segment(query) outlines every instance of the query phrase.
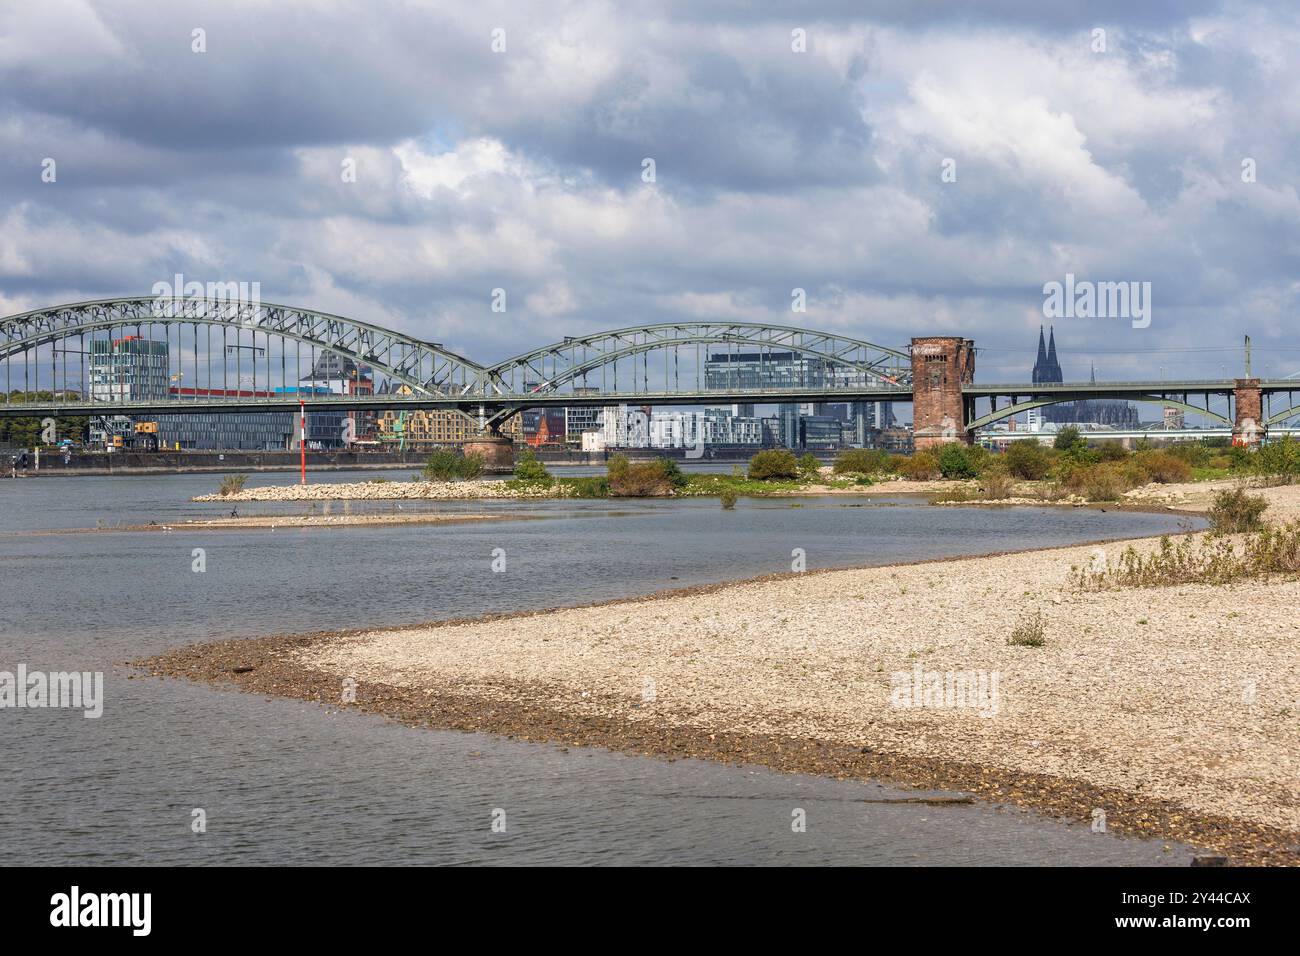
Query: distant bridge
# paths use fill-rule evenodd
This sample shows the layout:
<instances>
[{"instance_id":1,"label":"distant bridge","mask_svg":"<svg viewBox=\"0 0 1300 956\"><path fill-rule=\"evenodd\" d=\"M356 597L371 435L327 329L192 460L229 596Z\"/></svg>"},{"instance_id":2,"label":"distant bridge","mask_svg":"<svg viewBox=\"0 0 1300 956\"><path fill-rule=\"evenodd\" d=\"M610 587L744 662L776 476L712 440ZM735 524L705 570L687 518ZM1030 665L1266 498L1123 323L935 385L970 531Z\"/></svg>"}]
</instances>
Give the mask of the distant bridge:
<instances>
[{"instance_id":1,"label":"distant bridge","mask_svg":"<svg viewBox=\"0 0 1300 956\"><path fill-rule=\"evenodd\" d=\"M489 436L521 409L552 406L752 404L865 401L913 402L917 445L970 438L977 431L1026 410L1088 398L1151 402L1196 413L1251 440L1300 412L1293 397L1298 381L1244 379L1045 384L975 384L973 341L944 336L913 338L908 347L893 348L842 335L766 323L686 322L636 326L571 337L487 366L434 343L355 319L290 306L219 298L146 296L65 304L0 319L0 417L147 415L183 412L259 412L313 410L451 409L469 417Z\"/></svg>"},{"instance_id":2,"label":"distant bridge","mask_svg":"<svg viewBox=\"0 0 1300 956\"><path fill-rule=\"evenodd\" d=\"M0 416L84 415L291 410L304 403L308 409L362 410L408 408L449 408L478 419L488 428L521 409L548 405L695 404L725 401L766 402L858 399L907 400L911 393L909 353L837 334L767 324L736 322L684 322L632 327L563 339L492 365L483 365L436 344L352 319L288 306L201 298L167 299L143 297L68 304L0 319L0 375L6 394L50 392L51 398L0 405ZM135 341L120 354L152 354L160 363L147 382L126 381L113 369L112 342ZM360 387L360 375L342 385L322 374L321 357L331 355L369 369L379 390ZM789 374L790 358L817 369L812 385ZM718 360L721 355L743 357L726 370Z\"/></svg>"}]
</instances>

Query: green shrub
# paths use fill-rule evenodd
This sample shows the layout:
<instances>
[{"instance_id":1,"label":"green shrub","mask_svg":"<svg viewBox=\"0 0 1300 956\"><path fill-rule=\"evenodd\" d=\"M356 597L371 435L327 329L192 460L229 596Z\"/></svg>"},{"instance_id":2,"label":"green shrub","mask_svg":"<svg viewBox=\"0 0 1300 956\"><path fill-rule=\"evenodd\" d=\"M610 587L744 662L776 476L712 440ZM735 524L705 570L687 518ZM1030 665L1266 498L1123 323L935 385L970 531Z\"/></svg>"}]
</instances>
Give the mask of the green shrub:
<instances>
[{"instance_id":1,"label":"green shrub","mask_svg":"<svg viewBox=\"0 0 1300 956\"><path fill-rule=\"evenodd\" d=\"M1053 443L1055 450L1067 453L1071 453L1079 449L1086 448L1086 441L1081 434L1078 428L1074 426L1067 426L1058 430Z\"/></svg>"},{"instance_id":2,"label":"green shrub","mask_svg":"<svg viewBox=\"0 0 1300 956\"><path fill-rule=\"evenodd\" d=\"M224 477L219 484L218 494L223 497L238 493L243 490L248 476L247 474L231 474Z\"/></svg>"},{"instance_id":3,"label":"green shrub","mask_svg":"<svg viewBox=\"0 0 1300 956\"><path fill-rule=\"evenodd\" d=\"M1248 494L1243 490L1238 488L1217 492L1207 513L1211 525L1211 530L1217 534L1233 534L1249 532L1257 530L1262 526L1262 517L1268 506L1267 500L1261 496Z\"/></svg>"},{"instance_id":4,"label":"green shrub","mask_svg":"<svg viewBox=\"0 0 1300 956\"><path fill-rule=\"evenodd\" d=\"M941 474L938 458L931 451L920 451L904 459L897 470L906 480L920 481L937 479Z\"/></svg>"},{"instance_id":5,"label":"green shrub","mask_svg":"<svg viewBox=\"0 0 1300 956\"><path fill-rule=\"evenodd\" d=\"M806 480L813 481L820 479L821 473L821 463L813 453L809 452L800 458L798 462L800 477Z\"/></svg>"},{"instance_id":6,"label":"green shrub","mask_svg":"<svg viewBox=\"0 0 1300 956\"><path fill-rule=\"evenodd\" d=\"M846 449L838 454L833 465L833 473L838 474L873 474L888 470L890 455L885 451L878 449Z\"/></svg>"},{"instance_id":7,"label":"green shrub","mask_svg":"<svg viewBox=\"0 0 1300 956\"><path fill-rule=\"evenodd\" d=\"M973 462L969 449L961 443L952 442L944 444L939 450L937 458L939 471L944 479L967 479L976 477L978 470Z\"/></svg>"},{"instance_id":8,"label":"green shrub","mask_svg":"<svg viewBox=\"0 0 1300 956\"><path fill-rule=\"evenodd\" d=\"M728 488L724 488L720 494L721 507L725 510L734 510L736 504L738 499L738 496L734 489Z\"/></svg>"},{"instance_id":9,"label":"green shrub","mask_svg":"<svg viewBox=\"0 0 1300 956\"><path fill-rule=\"evenodd\" d=\"M461 462L461 477L466 480L475 480L483 476L485 460L483 456L479 454L470 454L462 457Z\"/></svg>"},{"instance_id":10,"label":"green shrub","mask_svg":"<svg viewBox=\"0 0 1300 956\"><path fill-rule=\"evenodd\" d=\"M431 453L427 459L423 470L424 480L433 481L451 481L458 473L459 465L458 461L459 457L454 452L444 449L439 449Z\"/></svg>"},{"instance_id":11,"label":"green shrub","mask_svg":"<svg viewBox=\"0 0 1300 956\"><path fill-rule=\"evenodd\" d=\"M1126 461L1130 454L1120 441L1109 440L1100 442L1093 448L1099 461L1106 462Z\"/></svg>"},{"instance_id":12,"label":"green shrub","mask_svg":"<svg viewBox=\"0 0 1300 956\"><path fill-rule=\"evenodd\" d=\"M1250 469L1258 475L1273 477L1289 477L1300 475L1300 443L1286 435L1279 440L1262 443L1250 456Z\"/></svg>"},{"instance_id":13,"label":"green shrub","mask_svg":"<svg viewBox=\"0 0 1300 956\"><path fill-rule=\"evenodd\" d=\"M1053 461L1051 454L1035 439L1013 441L1008 447L1002 457L1002 461L1011 476L1018 479L1035 481L1044 479L1051 469Z\"/></svg>"},{"instance_id":14,"label":"green shrub","mask_svg":"<svg viewBox=\"0 0 1300 956\"><path fill-rule=\"evenodd\" d=\"M1208 467L1214 455L1214 449L1203 440L1173 442L1165 449L1166 453L1184 461L1193 468L1201 468Z\"/></svg>"},{"instance_id":15,"label":"green shrub","mask_svg":"<svg viewBox=\"0 0 1300 956\"><path fill-rule=\"evenodd\" d=\"M458 480L471 480L482 476L484 463L482 455L461 456L450 450L440 449L430 454L423 471L423 480L444 482Z\"/></svg>"},{"instance_id":16,"label":"green shrub","mask_svg":"<svg viewBox=\"0 0 1300 956\"><path fill-rule=\"evenodd\" d=\"M533 449L525 447L520 453L515 465L513 474L516 479L527 482L540 482L549 483L552 479L550 474L542 462L538 460Z\"/></svg>"},{"instance_id":17,"label":"green shrub","mask_svg":"<svg viewBox=\"0 0 1300 956\"><path fill-rule=\"evenodd\" d=\"M757 452L749 461L748 476L751 480L796 479L799 475L799 464L793 453L787 449L773 449Z\"/></svg>"},{"instance_id":18,"label":"green shrub","mask_svg":"<svg viewBox=\"0 0 1300 956\"><path fill-rule=\"evenodd\" d=\"M659 460L661 467L666 478L675 490L683 490L689 483L689 478L682 470L675 460L661 457Z\"/></svg>"}]
</instances>

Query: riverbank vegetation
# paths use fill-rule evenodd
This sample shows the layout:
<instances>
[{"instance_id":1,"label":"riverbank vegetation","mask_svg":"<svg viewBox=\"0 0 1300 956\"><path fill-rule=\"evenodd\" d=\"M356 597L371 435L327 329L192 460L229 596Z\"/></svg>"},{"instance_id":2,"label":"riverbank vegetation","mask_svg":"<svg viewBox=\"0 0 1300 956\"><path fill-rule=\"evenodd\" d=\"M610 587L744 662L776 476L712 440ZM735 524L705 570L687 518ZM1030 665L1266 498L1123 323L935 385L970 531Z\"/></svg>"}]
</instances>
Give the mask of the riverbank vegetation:
<instances>
[{"instance_id":1,"label":"riverbank vegetation","mask_svg":"<svg viewBox=\"0 0 1300 956\"><path fill-rule=\"evenodd\" d=\"M841 450L828 468L809 452L799 458L789 449L765 449L756 453L745 466L735 465L730 474L685 472L674 459L661 458L635 462L620 454L610 457L606 475L556 478L528 447L520 450L512 478L502 483L504 490L531 497L620 498L763 496L850 490L887 482L904 492L909 482L952 481L934 500L938 503L992 501L1117 502L1130 491L1151 484L1177 484L1233 476L1258 487L1294 482L1300 477L1300 445L1288 438L1252 450L1229 445L1225 438L1168 443L1160 447L1145 439L1129 450L1115 440L1089 444L1076 429L1063 428L1050 446L1031 438L1013 441L1001 452L954 442L903 456L876 449ZM432 453L422 475L424 481L467 482L481 478L484 462L476 456L464 457L448 450ZM1223 501L1221 510L1245 505L1243 501ZM1235 520L1225 512L1224 522Z\"/></svg>"},{"instance_id":2,"label":"riverbank vegetation","mask_svg":"<svg viewBox=\"0 0 1300 956\"><path fill-rule=\"evenodd\" d=\"M427 481L454 481L475 480L482 476L484 469L484 461L481 455L459 455L449 450L442 449L433 452L427 460L423 472L423 479Z\"/></svg>"},{"instance_id":3,"label":"riverbank vegetation","mask_svg":"<svg viewBox=\"0 0 1300 956\"><path fill-rule=\"evenodd\" d=\"M1048 501L1071 497L1098 502L1116 501L1133 489L1150 484L1172 484L1236 477L1248 484L1261 487L1300 480L1300 444L1287 437L1254 450L1228 444L1227 438L1168 443L1162 448L1142 439L1130 451L1114 440L1089 445L1074 428L1064 428L1050 447L1032 439L1014 441L1001 453L955 443L921 451L909 457L846 451L835 464L838 475L860 471L873 478L896 476L904 480L925 481L940 479L975 481L971 487L947 492L936 501L1002 500L1018 494Z\"/></svg>"},{"instance_id":4,"label":"riverbank vegetation","mask_svg":"<svg viewBox=\"0 0 1300 956\"><path fill-rule=\"evenodd\" d=\"M1176 545L1169 536L1162 537L1156 550L1144 552L1130 546L1120 553L1117 561L1102 566L1072 569L1071 583L1079 592L1131 587L1154 587L1193 584L1220 585L1251 579L1270 579L1280 576L1293 577L1300 572L1300 522L1290 522L1280 526L1264 526L1244 536L1235 537L1210 534L1186 536Z\"/></svg>"}]
</instances>

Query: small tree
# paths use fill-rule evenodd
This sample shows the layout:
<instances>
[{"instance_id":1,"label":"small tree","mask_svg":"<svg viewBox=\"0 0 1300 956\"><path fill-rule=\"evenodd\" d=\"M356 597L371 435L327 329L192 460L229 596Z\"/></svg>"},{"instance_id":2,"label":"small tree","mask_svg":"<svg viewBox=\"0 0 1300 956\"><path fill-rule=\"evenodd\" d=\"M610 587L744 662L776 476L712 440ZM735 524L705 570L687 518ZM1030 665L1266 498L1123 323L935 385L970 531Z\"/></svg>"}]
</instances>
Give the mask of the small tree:
<instances>
[{"instance_id":1,"label":"small tree","mask_svg":"<svg viewBox=\"0 0 1300 956\"><path fill-rule=\"evenodd\" d=\"M727 487L721 491L720 495L721 505L724 510L734 510L738 497L734 489Z\"/></svg>"},{"instance_id":2,"label":"small tree","mask_svg":"<svg viewBox=\"0 0 1300 956\"><path fill-rule=\"evenodd\" d=\"M836 474L854 473L865 474L871 474L887 470L889 454L881 449L846 449L838 454L833 465L833 469Z\"/></svg>"},{"instance_id":3,"label":"small tree","mask_svg":"<svg viewBox=\"0 0 1300 956\"><path fill-rule=\"evenodd\" d=\"M1012 441L1003 456L1003 462L1011 476L1024 480L1040 480L1047 476L1052 466L1052 457L1036 439Z\"/></svg>"},{"instance_id":4,"label":"small tree","mask_svg":"<svg viewBox=\"0 0 1300 956\"><path fill-rule=\"evenodd\" d=\"M460 457L458 476L465 480L475 480L482 476L484 469L484 457L478 453Z\"/></svg>"},{"instance_id":5,"label":"small tree","mask_svg":"<svg viewBox=\"0 0 1300 956\"><path fill-rule=\"evenodd\" d=\"M440 449L431 453L426 462L423 472L423 480L443 482L459 480L471 480L481 477L484 469L484 458L480 455L461 456L450 450Z\"/></svg>"},{"instance_id":6,"label":"small tree","mask_svg":"<svg viewBox=\"0 0 1300 956\"><path fill-rule=\"evenodd\" d=\"M1081 447L1086 446L1086 442L1077 427L1071 425L1058 430L1054 442L1054 448L1058 451L1070 453Z\"/></svg>"},{"instance_id":7,"label":"small tree","mask_svg":"<svg viewBox=\"0 0 1300 956\"><path fill-rule=\"evenodd\" d=\"M662 456L658 461L665 477L675 490L682 490L689 484L689 480L676 461Z\"/></svg>"},{"instance_id":8,"label":"small tree","mask_svg":"<svg viewBox=\"0 0 1300 956\"><path fill-rule=\"evenodd\" d=\"M1300 445L1288 435L1279 440L1262 443L1253 454L1252 469L1260 475L1275 477L1289 477L1300 474Z\"/></svg>"},{"instance_id":9,"label":"small tree","mask_svg":"<svg viewBox=\"0 0 1300 956\"><path fill-rule=\"evenodd\" d=\"M931 451L919 451L905 458L899 466L899 473L907 480L930 480L940 477L939 463L937 458Z\"/></svg>"},{"instance_id":10,"label":"small tree","mask_svg":"<svg viewBox=\"0 0 1300 956\"><path fill-rule=\"evenodd\" d=\"M801 476L807 480L815 480L820 478L821 463L813 453L808 452L799 459L799 469Z\"/></svg>"},{"instance_id":11,"label":"small tree","mask_svg":"<svg viewBox=\"0 0 1300 956\"><path fill-rule=\"evenodd\" d=\"M519 480L533 482L551 482L551 476L543 463L538 460L533 449L525 447L520 453L514 469L514 477Z\"/></svg>"},{"instance_id":12,"label":"small tree","mask_svg":"<svg viewBox=\"0 0 1300 956\"><path fill-rule=\"evenodd\" d=\"M958 442L944 444L939 451L938 458L939 471L944 479L967 479L976 477L978 471L971 458L966 447Z\"/></svg>"},{"instance_id":13,"label":"small tree","mask_svg":"<svg viewBox=\"0 0 1300 956\"><path fill-rule=\"evenodd\" d=\"M749 460L748 477L752 480L795 479L799 474L799 464L793 453L787 449L771 449L758 452Z\"/></svg>"},{"instance_id":14,"label":"small tree","mask_svg":"<svg viewBox=\"0 0 1300 956\"><path fill-rule=\"evenodd\" d=\"M438 449L431 453L426 461L423 471L425 481L437 481L444 482L453 480L459 472L458 456L452 451L445 449Z\"/></svg>"}]
</instances>

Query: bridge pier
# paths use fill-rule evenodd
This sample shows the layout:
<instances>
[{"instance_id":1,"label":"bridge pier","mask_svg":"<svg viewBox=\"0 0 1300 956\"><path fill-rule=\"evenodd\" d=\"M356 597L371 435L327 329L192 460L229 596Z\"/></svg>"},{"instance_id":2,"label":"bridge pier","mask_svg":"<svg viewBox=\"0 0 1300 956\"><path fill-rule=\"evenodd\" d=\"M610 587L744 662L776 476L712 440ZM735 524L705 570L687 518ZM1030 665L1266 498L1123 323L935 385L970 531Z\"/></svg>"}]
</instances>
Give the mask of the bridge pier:
<instances>
[{"instance_id":1,"label":"bridge pier","mask_svg":"<svg viewBox=\"0 0 1300 956\"><path fill-rule=\"evenodd\" d=\"M1259 378L1239 378L1235 380L1234 399L1234 411L1233 444L1238 445L1255 446L1263 439L1266 427L1263 412L1261 387Z\"/></svg>"},{"instance_id":2,"label":"bridge pier","mask_svg":"<svg viewBox=\"0 0 1300 956\"><path fill-rule=\"evenodd\" d=\"M965 424L972 418L962 386L973 382L975 357L974 340L948 336L912 338L911 346L913 380L914 446L918 450L951 442L971 443L971 436Z\"/></svg>"},{"instance_id":3,"label":"bridge pier","mask_svg":"<svg viewBox=\"0 0 1300 956\"><path fill-rule=\"evenodd\" d=\"M466 456L477 455L482 457L485 470L498 472L512 470L514 465L513 444L511 440L498 432L487 431L479 436L464 443L463 451Z\"/></svg>"},{"instance_id":4,"label":"bridge pier","mask_svg":"<svg viewBox=\"0 0 1300 956\"><path fill-rule=\"evenodd\" d=\"M465 442L462 450L465 456L478 455L482 458L485 470L492 472L512 471L514 464L513 441L501 433L499 421L489 417L490 413L496 411L480 405L478 409L479 433L476 437Z\"/></svg>"}]
</instances>

